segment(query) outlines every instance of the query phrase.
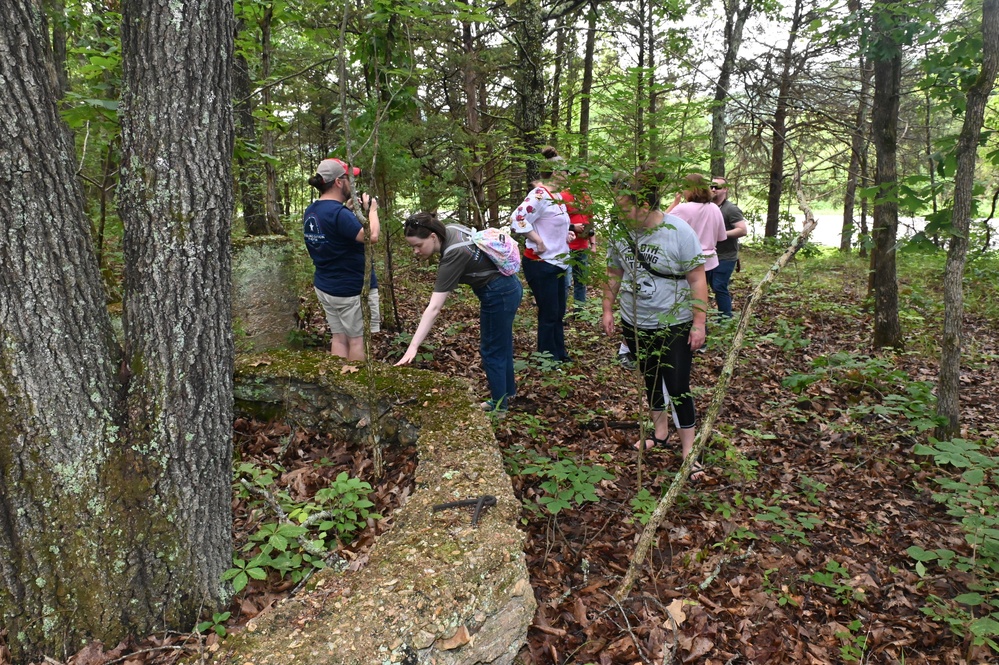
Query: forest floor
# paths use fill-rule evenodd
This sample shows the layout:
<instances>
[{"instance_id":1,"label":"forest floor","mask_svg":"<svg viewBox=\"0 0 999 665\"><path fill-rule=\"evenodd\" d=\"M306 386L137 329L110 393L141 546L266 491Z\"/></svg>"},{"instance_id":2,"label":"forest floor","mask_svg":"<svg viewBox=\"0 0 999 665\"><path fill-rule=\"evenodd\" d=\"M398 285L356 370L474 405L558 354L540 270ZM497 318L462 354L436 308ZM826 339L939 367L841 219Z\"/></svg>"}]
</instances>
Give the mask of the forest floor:
<instances>
[{"instance_id":1,"label":"forest floor","mask_svg":"<svg viewBox=\"0 0 999 665\"><path fill-rule=\"evenodd\" d=\"M566 324L572 363L557 369L534 353L534 312L528 289L515 325L519 389L508 416L494 425L517 494L523 501L528 567L539 608L519 660L526 664L704 663L712 665L782 663L999 663L999 653L973 643L971 632L995 636L999 626L981 622L982 608L953 601L980 582L990 593L996 586L995 572L982 571L999 557L992 540L972 549L960 519L979 516L978 531L999 534L990 473L978 480L978 503L969 513L937 500L941 479L958 479L960 470L914 451L929 441L940 329L940 267L914 269L900 284L908 352L875 356L869 347L872 323L862 309L866 283L863 261L828 257L804 259L785 270L757 308L705 460L707 478L689 484L668 517L630 595L621 603L613 598L647 517L681 465L675 431L666 447L639 455L634 447L643 411L640 377L617 364L618 342L599 332L600 297L595 288ZM313 433L292 431L281 425L239 421L235 442L244 460L282 464L281 486L306 498L343 469L372 483L374 509L386 516L406 495L414 461L404 450L392 455L384 479L372 479L366 453ZM969 299L962 385L962 422L969 444L989 456L998 454L999 400L996 388L999 333L994 295ZM488 396L478 357L478 301L462 287L450 297L416 366L467 379L483 397ZM413 330L432 289L434 269L402 262L394 279L398 321ZM700 409L708 405L732 338L732 326L712 326L706 352L695 357L692 383ZM73 665L165 663L173 659L163 649L191 639L176 635L153 637L118 651L69 658ZM234 601L228 627L234 629L298 585L290 578L252 581ZM743 268L732 280L737 308L775 257L743 250ZM404 352L407 336L388 331L375 335L376 358L392 363ZM234 539L247 544L258 519L237 491ZM306 335L319 340L326 325L314 304ZM344 553L349 560L376 535L369 530ZM935 565L952 552L949 570ZM198 648L212 647L213 635Z\"/></svg>"},{"instance_id":2,"label":"forest floor","mask_svg":"<svg viewBox=\"0 0 999 665\"><path fill-rule=\"evenodd\" d=\"M940 477L957 477L954 466L939 468L913 448L928 441L941 324L940 267L914 269L914 279L901 278L900 290L909 354L874 355L870 350L871 320L862 308L867 281L863 260L805 259L786 269L757 309L705 461L710 478L691 484L664 524L632 594L621 604L612 598L653 503L669 485L681 463L675 432L668 448L643 455L641 485L636 442L642 401L639 379L616 362L618 341L599 333L600 302L596 292L566 325L572 365L557 370L534 355L533 307L527 290L516 330L520 387L509 416L495 425L518 496L524 501L528 564L539 608L521 659L526 663L930 663L999 662L999 654L956 635L950 624L966 635L977 613L952 601L974 583L974 573L919 564L907 551L910 547L954 552L956 557L975 557L956 518L934 497ZM962 423L970 440L995 448L999 419L995 366L999 353L999 329L979 313L995 306L969 297L965 366L962 375ZM459 289L448 302L429 341L434 355L422 367L465 377L487 397L477 352L477 301ZM717 326L709 331L708 352L696 356L692 380L698 404L707 408L733 333ZM400 320L412 331L428 296L433 273L414 268L397 276ZM735 274L732 291L744 299L774 258L744 251L746 271ZM406 345L385 332L378 357L396 359ZM582 493L592 484L596 500L575 502L571 484ZM556 493L570 504L552 515Z\"/></svg>"}]
</instances>

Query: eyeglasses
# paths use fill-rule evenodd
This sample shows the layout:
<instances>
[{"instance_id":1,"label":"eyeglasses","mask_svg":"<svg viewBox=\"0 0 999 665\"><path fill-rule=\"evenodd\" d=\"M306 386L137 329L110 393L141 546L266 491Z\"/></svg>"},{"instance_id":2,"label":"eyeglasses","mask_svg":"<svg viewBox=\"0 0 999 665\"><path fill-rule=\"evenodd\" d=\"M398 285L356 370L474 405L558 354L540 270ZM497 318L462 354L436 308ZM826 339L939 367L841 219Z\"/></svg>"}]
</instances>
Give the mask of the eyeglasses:
<instances>
[{"instance_id":1,"label":"eyeglasses","mask_svg":"<svg viewBox=\"0 0 999 665\"><path fill-rule=\"evenodd\" d=\"M710 186L710 190L715 191L724 189L728 188L724 185L720 185L714 184Z\"/></svg>"}]
</instances>

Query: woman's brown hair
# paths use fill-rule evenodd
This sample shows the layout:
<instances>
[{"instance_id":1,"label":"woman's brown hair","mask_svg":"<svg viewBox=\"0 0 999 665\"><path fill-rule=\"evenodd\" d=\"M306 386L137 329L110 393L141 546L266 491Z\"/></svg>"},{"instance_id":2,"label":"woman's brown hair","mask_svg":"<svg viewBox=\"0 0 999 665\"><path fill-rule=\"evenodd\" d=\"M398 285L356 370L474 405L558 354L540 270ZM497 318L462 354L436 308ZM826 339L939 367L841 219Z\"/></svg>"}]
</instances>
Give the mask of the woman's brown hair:
<instances>
[{"instance_id":1,"label":"woman's brown hair","mask_svg":"<svg viewBox=\"0 0 999 665\"><path fill-rule=\"evenodd\" d=\"M431 234L437 235L443 248L446 242L446 236L447 232L444 224L439 221L435 213L421 211L410 215L406 220L404 226L404 232L406 237L415 237L421 239L429 238Z\"/></svg>"},{"instance_id":2,"label":"woman's brown hair","mask_svg":"<svg viewBox=\"0 0 999 665\"><path fill-rule=\"evenodd\" d=\"M711 202L713 199L710 189L711 181L701 174L693 173L687 175L684 179L684 187L685 197L688 202L705 203Z\"/></svg>"}]
</instances>

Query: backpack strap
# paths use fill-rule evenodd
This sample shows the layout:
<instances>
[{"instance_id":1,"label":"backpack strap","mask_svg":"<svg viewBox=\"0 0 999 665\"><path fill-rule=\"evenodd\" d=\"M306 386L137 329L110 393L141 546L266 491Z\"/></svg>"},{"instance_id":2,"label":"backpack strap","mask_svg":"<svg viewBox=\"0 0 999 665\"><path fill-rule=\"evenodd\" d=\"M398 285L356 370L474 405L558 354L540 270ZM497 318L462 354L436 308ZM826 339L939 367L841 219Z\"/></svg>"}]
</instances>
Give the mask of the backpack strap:
<instances>
[{"instance_id":1,"label":"backpack strap","mask_svg":"<svg viewBox=\"0 0 999 665\"><path fill-rule=\"evenodd\" d=\"M670 274L661 272L652 267L641 253L636 242L632 239L627 230L622 227L624 234L624 240L629 246L635 258L645 270L649 274L663 279L678 280L686 280L686 274Z\"/></svg>"}]
</instances>

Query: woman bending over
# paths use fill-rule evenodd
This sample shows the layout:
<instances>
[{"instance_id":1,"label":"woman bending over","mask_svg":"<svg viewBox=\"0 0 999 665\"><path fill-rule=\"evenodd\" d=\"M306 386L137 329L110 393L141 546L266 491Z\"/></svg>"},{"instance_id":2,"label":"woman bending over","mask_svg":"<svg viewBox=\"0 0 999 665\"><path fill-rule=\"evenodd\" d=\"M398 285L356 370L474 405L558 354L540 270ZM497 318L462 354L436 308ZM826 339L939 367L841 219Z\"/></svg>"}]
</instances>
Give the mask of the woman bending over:
<instances>
[{"instance_id":1,"label":"woman bending over","mask_svg":"<svg viewBox=\"0 0 999 665\"><path fill-rule=\"evenodd\" d=\"M407 243L412 247L416 256L425 260L438 253L441 258L432 295L405 354L395 365L409 364L415 357L421 344L429 333L449 293L460 284L468 284L480 301L480 355L490 392L490 399L480 405L486 411L504 413L508 407L508 399L516 393L514 371L513 320L522 299L523 289L517 274L506 276L501 274L492 260L473 244L463 244L468 239L460 228L443 225L433 213L420 212L412 215L406 220L404 230Z\"/></svg>"},{"instance_id":2,"label":"woman bending over","mask_svg":"<svg viewBox=\"0 0 999 665\"><path fill-rule=\"evenodd\" d=\"M559 191L566 171L556 168L564 162L554 149L547 146L542 153L547 157L546 170L541 173L542 180L535 182L532 190L511 216L511 228L514 233L526 235L526 248L524 252L523 271L537 306L537 351L543 353L548 352L557 363L568 360L564 339L564 318L567 304L566 281L569 253L569 240L573 238L569 230L569 216Z\"/></svg>"}]
</instances>

